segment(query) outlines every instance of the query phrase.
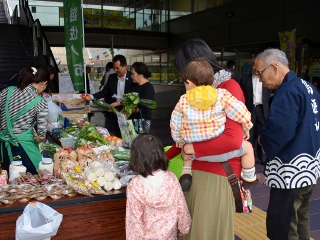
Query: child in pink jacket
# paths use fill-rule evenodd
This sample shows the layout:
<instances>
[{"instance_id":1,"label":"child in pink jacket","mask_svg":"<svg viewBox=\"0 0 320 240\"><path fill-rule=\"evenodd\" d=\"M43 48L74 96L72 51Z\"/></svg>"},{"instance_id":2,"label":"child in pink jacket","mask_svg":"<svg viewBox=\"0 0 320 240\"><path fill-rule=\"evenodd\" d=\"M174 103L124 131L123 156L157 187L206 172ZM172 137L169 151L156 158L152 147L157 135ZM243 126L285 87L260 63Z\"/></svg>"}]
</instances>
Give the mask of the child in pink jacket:
<instances>
[{"instance_id":1,"label":"child in pink jacket","mask_svg":"<svg viewBox=\"0 0 320 240\"><path fill-rule=\"evenodd\" d=\"M153 135L149 134L142 134L133 140L131 147L130 168L138 174L129 183L127 187L126 220L126 239L177 239L178 235L183 236L187 235L191 227L191 217L188 210L185 199L178 180L173 172L167 170L168 161L164 153L161 141Z\"/></svg>"}]
</instances>

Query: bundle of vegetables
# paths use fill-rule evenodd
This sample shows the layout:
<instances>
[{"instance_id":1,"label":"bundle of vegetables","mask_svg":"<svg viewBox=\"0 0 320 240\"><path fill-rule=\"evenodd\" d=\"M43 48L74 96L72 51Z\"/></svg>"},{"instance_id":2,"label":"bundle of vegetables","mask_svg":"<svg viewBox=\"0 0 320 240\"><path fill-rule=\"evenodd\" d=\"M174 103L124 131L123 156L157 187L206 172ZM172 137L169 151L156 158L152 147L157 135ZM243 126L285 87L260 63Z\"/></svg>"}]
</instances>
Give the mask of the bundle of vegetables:
<instances>
[{"instance_id":1,"label":"bundle of vegetables","mask_svg":"<svg viewBox=\"0 0 320 240\"><path fill-rule=\"evenodd\" d=\"M131 115L134 108L138 106L136 105L141 105L141 106L153 109L155 109L157 106L156 102L152 100L148 99L144 99L139 97L138 93L132 92L123 95L123 99L122 103L124 107L123 108L122 113L126 114L129 116Z\"/></svg>"},{"instance_id":2,"label":"bundle of vegetables","mask_svg":"<svg viewBox=\"0 0 320 240\"><path fill-rule=\"evenodd\" d=\"M87 146L81 146L77 148L76 151L78 158L79 165L82 170L84 171L92 162L96 160L97 156L95 152L92 148L93 147Z\"/></svg>"},{"instance_id":3,"label":"bundle of vegetables","mask_svg":"<svg viewBox=\"0 0 320 240\"><path fill-rule=\"evenodd\" d=\"M40 145L39 143L39 147L41 151L45 151L46 153L50 155L51 158L53 158L54 154L60 150L61 148L62 147L57 144L53 143L41 143Z\"/></svg>"},{"instance_id":4,"label":"bundle of vegetables","mask_svg":"<svg viewBox=\"0 0 320 240\"><path fill-rule=\"evenodd\" d=\"M106 139L104 137L97 129L94 125L90 124L87 124L87 125L83 127L79 133L78 139L76 143L75 144L76 147L83 146L86 142L86 144L89 142L96 146L97 147L105 145L109 144L108 143Z\"/></svg>"},{"instance_id":5,"label":"bundle of vegetables","mask_svg":"<svg viewBox=\"0 0 320 240\"><path fill-rule=\"evenodd\" d=\"M67 147L69 148L62 148L57 152L54 155L54 172L55 176L59 176L60 174L58 173L67 172L75 167L75 165L78 165L77 156L76 152L71 148Z\"/></svg>"},{"instance_id":6,"label":"bundle of vegetables","mask_svg":"<svg viewBox=\"0 0 320 240\"><path fill-rule=\"evenodd\" d=\"M79 134L80 130L77 125L73 124L70 124L69 126L62 131L60 133L60 138L65 138L72 137L77 138Z\"/></svg>"},{"instance_id":7,"label":"bundle of vegetables","mask_svg":"<svg viewBox=\"0 0 320 240\"><path fill-rule=\"evenodd\" d=\"M115 113L118 111L113 107L107 103L101 102L103 101L93 100L91 104L90 105L91 107L96 108L102 110L106 110L104 111L110 110Z\"/></svg>"},{"instance_id":8,"label":"bundle of vegetables","mask_svg":"<svg viewBox=\"0 0 320 240\"><path fill-rule=\"evenodd\" d=\"M114 164L108 163L102 163L98 161L94 161L86 171L85 173L86 181L92 184L97 185L99 185L95 187L102 187L105 191L109 191L113 189L117 190L121 188L121 184L120 180L116 177L116 170L113 165Z\"/></svg>"},{"instance_id":9,"label":"bundle of vegetables","mask_svg":"<svg viewBox=\"0 0 320 240\"><path fill-rule=\"evenodd\" d=\"M130 159L130 149L126 149L122 148L121 149L113 150L110 151L113 156L116 160L117 161L129 161Z\"/></svg>"},{"instance_id":10,"label":"bundle of vegetables","mask_svg":"<svg viewBox=\"0 0 320 240\"><path fill-rule=\"evenodd\" d=\"M140 101L140 98L138 94L136 93L126 93L128 94L124 94L123 97L124 100L122 102L123 106L122 113L127 114L129 117L132 113L133 109L137 106Z\"/></svg>"}]
</instances>

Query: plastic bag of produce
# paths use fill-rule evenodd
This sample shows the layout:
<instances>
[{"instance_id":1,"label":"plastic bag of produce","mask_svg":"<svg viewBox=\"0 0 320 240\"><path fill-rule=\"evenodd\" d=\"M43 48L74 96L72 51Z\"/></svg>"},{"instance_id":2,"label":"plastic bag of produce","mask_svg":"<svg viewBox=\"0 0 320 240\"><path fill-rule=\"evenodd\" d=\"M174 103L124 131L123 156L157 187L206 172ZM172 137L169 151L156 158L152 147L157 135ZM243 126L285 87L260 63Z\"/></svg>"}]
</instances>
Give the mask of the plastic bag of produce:
<instances>
[{"instance_id":1,"label":"plastic bag of produce","mask_svg":"<svg viewBox=\"0 0 320 240\"><path fill-rule=\"evenodd\" d=\"M46 101L47 101L48 107L48 121L52 123L58 122L57 121L58 117L62 112L61 108L56 104L52 101L52 97L48 94L46 94L43 96Z\"/></svg>"},{"instance_id":2,"label":"plastic bag of produce","mask_svg":"<svg viewBox=\"0 0 320 240\"><path fill-rule=\"evenodd\" d=\"M17 219L16 224L16 240L45 240L49 239L53 236L55 236L57 232L63 217L63 215L59 213L50 207L42 203L38 202L34 202L28 204L25 208L22 215Z\"/></svg>"},{"instance_id":3,"label":"plastic bag of produce","mask_svg":"<svg viewBox=\"0 0 320 240\"><path fill-rule=\"evenodd\" d=\"M123 142L124 147L130 147L133 140L137 135L133 127L132 121L131 120L127 120L124 114L117 112L117 117L120 130Z\"/></svg>"}]
</instances>

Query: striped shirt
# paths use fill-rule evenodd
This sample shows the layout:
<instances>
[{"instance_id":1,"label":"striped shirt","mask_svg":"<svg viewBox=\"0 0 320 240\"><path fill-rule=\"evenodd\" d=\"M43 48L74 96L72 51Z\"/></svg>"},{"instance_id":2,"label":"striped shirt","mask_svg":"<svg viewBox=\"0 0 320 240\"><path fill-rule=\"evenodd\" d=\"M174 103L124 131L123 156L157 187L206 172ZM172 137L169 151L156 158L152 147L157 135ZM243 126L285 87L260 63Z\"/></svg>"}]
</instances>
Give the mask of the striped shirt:
<instances>
[{"instance_id":1,"label":"striped shirt","mask_svg":"<svg viewBox=\"0 0 320 240\"><path fill-rule=\"evenodd\" d=\"M36 123L37 125L37 134L40 136L46 136L46 131L48 112L47 102L43 99L33 107L27 112L21 116L14 122L12 127L14 135L19 135L27 130ZM30 102L38 95L36 88L30 83L22 92L19 88L15 88L11 95L10 100L8 106L9 115L11 120L15 116ZM4 110L5 108L6 99L9 87L0 92L0 110L1 108L0 117L0 121L1 125L0 127L0 131L4 131L7 128L6 115Z\"/></svg>"},{"instance_id":2,"label":"striped shirt","mask_svg":"<svg viewBox=\"0 0 320 240\"><path fill-rule=\"evenodd\" d=\"M225 127L226 117L227 116L231 119L242 124L244 130L248 130L252 127L251 116L245 105L234 97L225 89L217 89L217 101L207 110L202 110L191 105L187 100L186 94L182 95L180 99L172 113L170 123L172 139L176 142L184 141L188 143L193 142L199 142L211 139L216 137L223 133Z\"/></svg>"}]
</instances>

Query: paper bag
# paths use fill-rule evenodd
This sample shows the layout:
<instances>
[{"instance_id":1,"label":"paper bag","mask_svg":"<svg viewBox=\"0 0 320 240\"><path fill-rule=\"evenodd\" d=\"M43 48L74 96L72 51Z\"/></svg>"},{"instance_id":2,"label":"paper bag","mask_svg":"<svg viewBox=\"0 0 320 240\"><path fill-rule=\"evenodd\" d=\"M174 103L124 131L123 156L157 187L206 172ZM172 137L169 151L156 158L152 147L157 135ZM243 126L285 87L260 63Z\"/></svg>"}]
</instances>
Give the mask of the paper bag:
<instances>
[{"instance_id":1,"label":"paper bag","mask_svg":"<svg viewBox=\"0 0 320 240\"><path fill-rule=\"evenodd\" d=\"M25 208L22 215L17 219L16 224L16 240L45 240L49 239L53 236L55 236L62 220L63 215L59 213L50 207L45 204L38 202L33 203L29 203Z\"/></svg>"}]
</instances>

